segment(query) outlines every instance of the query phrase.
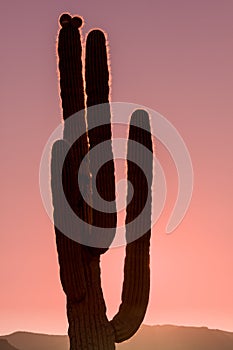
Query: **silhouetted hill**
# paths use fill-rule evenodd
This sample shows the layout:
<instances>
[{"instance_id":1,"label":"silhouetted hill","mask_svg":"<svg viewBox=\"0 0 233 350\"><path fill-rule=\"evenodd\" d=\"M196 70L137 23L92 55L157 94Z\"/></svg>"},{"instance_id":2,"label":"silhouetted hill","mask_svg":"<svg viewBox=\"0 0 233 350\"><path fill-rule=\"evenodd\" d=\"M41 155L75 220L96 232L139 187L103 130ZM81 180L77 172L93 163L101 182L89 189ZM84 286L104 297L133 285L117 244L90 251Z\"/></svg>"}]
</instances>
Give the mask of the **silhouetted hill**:
<instances>
[{"instance_id":1,"label":"silhouetted hill","mask_svg":"<svg viewBox=\"0 0 233 350\"><path fill-rule=\"evenodd\" d=\"M143 325L134 337L128 341L117 345L117 350L189 350L233 350L233 333L218 330L214 330L203 327L182 327L166 325L164 326L147 326ZM23 332L17 332L0 338L0 350L28 350L68 350L69 348L68 336L61 336L38 334ZM2 343L3 339L9 341Z\"/></svg>"},{"instance_id":2,"label":"silhouetted hill","mask_svg":"<svg viewBox=\"0 0 233 350\"><path fill-rule=\"evenodd\" d=\"M10 345L6 339L0 339L0 350L17 350L14 346Z\"/></svg>"},{"instance_id":3,"label":"silhouetted hill","mask_svg":"<svg viewBox=\"0 0 233 350\"><path fill-rule=\"evenodd\" d=\"M216 330L212 330L205 327L182 327L166 325L164 326L142 326L136 335L130 340L118 346L118 350L156 350L154 349L163 350L233 350L233 333Z\"/></svg>"},{"instance_id":4,"label":"silhouetted hill","mask_svg":"<svg viewBox=\"0 0 233 350\"><path fill-rule=\"evenodd\" d=\"M0 338L4 338L5 339L19 350L44 350L42 349L49 350L64 350L69 349L69 341L67 336L54 335L38 334L26 332L16 332L9 335ZM2 350L1 346L0 350Z\"/></svg>"}]
</instances>

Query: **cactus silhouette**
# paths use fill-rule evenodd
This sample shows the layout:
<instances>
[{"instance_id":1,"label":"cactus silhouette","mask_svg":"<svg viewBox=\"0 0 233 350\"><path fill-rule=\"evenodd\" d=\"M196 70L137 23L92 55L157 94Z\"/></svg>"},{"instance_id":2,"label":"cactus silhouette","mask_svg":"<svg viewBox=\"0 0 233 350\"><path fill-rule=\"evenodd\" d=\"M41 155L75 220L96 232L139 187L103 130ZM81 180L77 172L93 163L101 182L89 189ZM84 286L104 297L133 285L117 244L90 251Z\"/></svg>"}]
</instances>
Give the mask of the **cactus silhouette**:
<instances>
[{"instance_id":1,"label":"cactus silhouette","mask_svg":"<svg viewBox=\"0 0 233 350\"><path fill-rule=\"evenodd\" d=\"M115 343L124 341L129 338L136 332L143 320L148 303L150 279L149 260L150 229L144 234L135 237L135 232L143 231L145 221L150 228L151 215L152 153L152 143L150 131L149 116L144 110L136 110L131 117L128 144L128 158L136 161L127 160L127 175L134 188L134 195L126 210L126 254L124 270L124 280L122 294L122 301L118 312L110 322L106 316L106 308L101 286L100 255L106 251L114 238L117 220L116 211L109 213L94 209L95 198L92 194L92 190L95 180L98 192L102 198L115 204L115 184L113 155L111 142L111 111L109 101L109 75L105 34L99 30L92 30L88 35L86 43L85 74L85 93L84 88L82 61L82 48L80 30L82 19L78 17L72 17L68 14L63 14L60 18L61 27L58 40L58 48L60 79L60 85L64 125L63 139L55 142L52 149L51 172L51 183L54 212L54 223L62 286L67 298L67 314L69 325L70 350L86 349L107 350L115 349ZM80 219L89 224L90 229L83 230L81 226L77 228L77 239L73 239L60 229L61 225L68 232L71 226L70 217L66 215L64 200L61 194L63 190L67 201L72 210ZM97 145L104 141L110 141L106 145L105 151L108 155L110 160L101 167L95 179L91 176L97 165L94 158L88 157L89 153ZM95 247L81 244L83 237L92 239L92 226L103 228L103 234L97 237L99 244ZM100 113L106 124L99 127L94 127L94 122ZM150 152L137 151L134 146L136 141ZM147 178L144 172L137 164L137 158L145 163ZM79 116L75 123L69 123L69 117L78 112ZM85 156L85 165L80 176L79 167ZM86 192L90 200L89 205L82 195L82 191ZM138 224L133 224L136 217L140 217ZM80 130L84 131L77 140ZM78 176L83 180L78 184ZM90 108L98 104L97 108ZM143 209L147 209L139 216Z\"/></svg>"}]
</instances>

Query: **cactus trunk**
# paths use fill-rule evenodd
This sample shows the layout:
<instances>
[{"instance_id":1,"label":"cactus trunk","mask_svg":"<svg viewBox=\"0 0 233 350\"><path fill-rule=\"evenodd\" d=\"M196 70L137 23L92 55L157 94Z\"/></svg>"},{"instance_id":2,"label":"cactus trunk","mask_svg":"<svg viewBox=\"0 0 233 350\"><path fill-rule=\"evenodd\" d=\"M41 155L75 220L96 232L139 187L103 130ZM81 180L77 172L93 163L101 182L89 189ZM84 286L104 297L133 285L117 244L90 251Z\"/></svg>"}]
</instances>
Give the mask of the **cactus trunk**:
<instances>
[{"instance_id":1,"label":"cactus trunk","mask_svg":"<svg viewBox=\"0 0 233 350\"><path fill-rule=\"evenodd\" d=\"M100 260L99 256L93 248L84 246L74 241L67 237L55 226L57 248L60 267L60 273L63 289L67 297L67 314L69 325L70 350L90 350L94 349L99 350L111 350L115 349L114 336L113 330L106 316L106 308L102 293L100 277ZM69 147L76 138L76 133L80 130L87 130L84 108L85 107L82 69L82 51L80 33L74 20L67 17L69 23L60 30L58 46L60 79L61 94L64 123L64 139L63 144L55 143L52 156L52 186L54 194L59 192L55 178L58 171L53 170L58 165L54 164L65 150L63 148ZM72 145L68 153L63 166L63 188L67 199L72 209L81 219L92 224L90 208L82 198L79 189L77 181L77 174L80 163L89 150L88 144L87 133ZM78 122L69 123L69 117L80 110ZM59 205L59 201L54 202L54 211L58 211ZM91 180L88 176L89 187L91 190ZM69 229L69 221L65 224ZM87 170L89 177L90 169ZM59 214L62 215L61 209Z\"/></svg>"}]
</instances>

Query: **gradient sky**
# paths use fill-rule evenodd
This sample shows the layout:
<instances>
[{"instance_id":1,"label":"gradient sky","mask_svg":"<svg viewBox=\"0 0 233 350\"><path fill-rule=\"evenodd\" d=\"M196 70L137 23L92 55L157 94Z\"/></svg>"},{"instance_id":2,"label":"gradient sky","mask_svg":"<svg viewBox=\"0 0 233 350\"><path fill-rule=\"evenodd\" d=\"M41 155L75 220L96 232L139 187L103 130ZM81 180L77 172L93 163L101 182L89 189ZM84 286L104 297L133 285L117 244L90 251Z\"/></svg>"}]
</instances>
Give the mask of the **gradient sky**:
<instances>
[{"instance_id":1,"label":"gradient sky","mask_svg":"<svg viewBox=\"0 0 233 350\"><path fill-rule=\"evenodd\" d=\"M57 0L32 2L28 0L1 2L1 104L1 156L2 160L1 181L0 286L0 335L19 330L52 333L66 333L67 328L65 300L60 283L53 227L43 207L40 196L38 180L40 159L43 148L50 134L58 124L61 116L56 67L56 41L59 15L65 11L83 16L86 22L83 33L97 26L107 31L110 46L112 77L112 101L135 102L161 112L181 133L191 154L195 178L193 197L189 210L182 223L172 235L165 235L165 227L175 199L177 182L175 167L164 148L157 144L157 155L162 164L168 181L168 194L166 207L153 232L151 246L151 275L152 281L150 301L145 320L146 324L169 324L203 326L233 331L233 225L232 221L233 205L233 163L232 159L233 143L233 41L232 0L180 0L108 1L104 0L66 1ZM124 248L116 248L110 250L102 259L102 278L109 316L113 316L119 306L122 280Z\"/></svg>"}]
</instances>

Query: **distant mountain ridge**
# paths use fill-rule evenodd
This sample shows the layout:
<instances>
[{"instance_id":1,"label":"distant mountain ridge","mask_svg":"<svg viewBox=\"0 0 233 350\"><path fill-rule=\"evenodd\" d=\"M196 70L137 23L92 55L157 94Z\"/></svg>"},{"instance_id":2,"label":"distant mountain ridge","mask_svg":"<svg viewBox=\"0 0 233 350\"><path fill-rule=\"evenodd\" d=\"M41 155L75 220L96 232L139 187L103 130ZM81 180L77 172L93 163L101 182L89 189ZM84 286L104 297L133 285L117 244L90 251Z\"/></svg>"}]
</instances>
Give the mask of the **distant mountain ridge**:
<instances>
[{"instance_id":1,"label":"distant mountain ridge","mask_svg":"<svg viewBox=\"0 0 233 350\"><path fill-rule=\"evenodd\" d=\"M147 326L143 325L134 337L123 343L116 345L116 350L170 350L233 350L233 333L217 330L209 329L205 327L194 327L172 326L168 325L160 326ZM67 336L39 334L24 332L17 332L9 335L0 337L0 350L69 350L69 341Z\"/></svg>"}]
</instances>

